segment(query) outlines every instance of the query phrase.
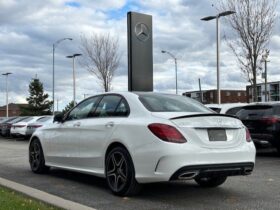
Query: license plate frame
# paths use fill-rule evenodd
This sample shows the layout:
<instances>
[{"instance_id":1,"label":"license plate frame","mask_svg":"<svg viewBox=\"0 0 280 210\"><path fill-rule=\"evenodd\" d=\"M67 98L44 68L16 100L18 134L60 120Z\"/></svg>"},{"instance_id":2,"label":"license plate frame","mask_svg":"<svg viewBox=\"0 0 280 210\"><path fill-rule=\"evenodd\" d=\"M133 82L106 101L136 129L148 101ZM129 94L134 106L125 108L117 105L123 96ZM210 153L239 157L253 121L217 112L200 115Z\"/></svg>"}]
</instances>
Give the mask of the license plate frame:
<instances>
[{"instance_id":1,"label":"license plate frame","mask_svg":"<svg viewBox=\"0 0 280 210\"><path fill-rule=\"evenodd\" d=\"M226 129L222 128L211 128L207 129L209 141L211 142L222 141L227 141Z\"/></svg>"}]
</instances>

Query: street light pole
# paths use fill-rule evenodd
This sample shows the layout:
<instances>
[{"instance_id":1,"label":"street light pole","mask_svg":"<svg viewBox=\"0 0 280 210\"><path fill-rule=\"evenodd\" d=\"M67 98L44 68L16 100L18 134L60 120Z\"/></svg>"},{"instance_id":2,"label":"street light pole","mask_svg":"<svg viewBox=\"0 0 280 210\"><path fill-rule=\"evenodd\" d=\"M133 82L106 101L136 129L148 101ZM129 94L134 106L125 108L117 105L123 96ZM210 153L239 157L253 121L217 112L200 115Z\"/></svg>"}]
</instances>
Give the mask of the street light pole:
<instances>
[{"instance_id":1,"label":"street light pole","mask_svg":"<svg viewBox=\"0 0 280 210\"><path fill-rule=\"evenodd\" d=\"M52 84L53 82L52 87L53 85L52 90L52 94L53 108L52 106L53 110L53 116L55 112L55 103L54 105L55 101L55 49L59 43L65 40L69 40L71 41L74 39L70 38L63 38L58 40L54 43L53 44L53 70L52 74L53 79Z\"/></svg>"},{"instance_id":2,"label":"street light pole","mask_svg":"<svg viewBox=\"0 0 280 210\"><path fill-rule=\"evenodd\" d=\"M72 54L74 55L66 56L68 58L72 58L73 75L73 100L75 106L76 104L76 83L75 68L75 57L83 55L81 54Z\"/></svg>"},{"instance_id":3,"label":"street light pole","mask_svg":"<svg viewBox=\"0 0 280 210\"><path fill-rule=\"evenodd\" d=\"M176 86L176 94L178 94L177 78L177 58L171 53L167 51L163 50L160 52L165 53L167 53L169 55L174 59L175 65L175 79L176 81L175 80Z\"/></svg>"},{"instance_id":4,"label":"street light pole","mask_svg":"<svg viewBox=\"0 0 280 210\"><path fill-rule=\"evenodd\" d=\"M220 32L219 21L219 17L217 17L216 20L216 41L217 45L216 47L217 63L217 100L218 104L221 104L221 97L220 92L221 94L220 87Z\"/></svg>"},{"instance_id":5,"label":"street light pole","mask_svg":"<svg viewBox=\"0 0 280 210\"><path fill-rule=\"evenodd\" d=\"M220 13L215 16L210 16L202 18L201 20L206 21L213 20L211 19L216 19L216 41L217 47L216 51L217 61L217 103L219 104L221 103L220 88L220 31L219 18L223 16L227 16L236 13L235 11L225 11Z\"/></svg>"},{"instance_id":6,"label":"street light pole","mask_svg":"<svg viewBox=\"0 0 280 210\"><path fill-rule=\"evenodd\" d=\"M13 74L9 72L8 72L1 75L6 76L6 118L10 117L9 116L8 111L9 111L8 106L8 75Z\"/></svg>"}]
</instances>

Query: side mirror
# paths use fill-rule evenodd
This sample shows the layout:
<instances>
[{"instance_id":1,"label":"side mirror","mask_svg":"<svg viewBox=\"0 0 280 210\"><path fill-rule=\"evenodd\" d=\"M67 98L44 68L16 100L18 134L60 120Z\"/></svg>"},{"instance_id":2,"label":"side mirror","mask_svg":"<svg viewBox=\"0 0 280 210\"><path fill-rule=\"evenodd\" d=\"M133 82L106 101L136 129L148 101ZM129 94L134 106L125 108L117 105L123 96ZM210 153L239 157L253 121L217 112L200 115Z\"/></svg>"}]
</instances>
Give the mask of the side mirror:
<instances>
[{"instance_id":1,"label":"side mirror","mask_svg":"<svg viewBox=\"0 0 280 210\"><path fill-rule=\"evenodd\" d=\"M53 122L59 122L59 123L63 122L64 114L63 113L59 113L55 115L54 118Z\"/></svg>"}]
</instances>

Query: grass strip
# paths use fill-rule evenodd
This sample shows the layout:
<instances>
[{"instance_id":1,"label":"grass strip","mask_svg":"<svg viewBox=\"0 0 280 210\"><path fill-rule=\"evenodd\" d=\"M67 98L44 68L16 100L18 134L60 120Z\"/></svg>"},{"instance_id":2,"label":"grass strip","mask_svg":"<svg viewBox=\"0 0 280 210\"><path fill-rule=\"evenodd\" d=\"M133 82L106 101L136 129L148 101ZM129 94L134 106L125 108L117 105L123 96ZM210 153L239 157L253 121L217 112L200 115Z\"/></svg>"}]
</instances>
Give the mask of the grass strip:
<instances>
[{"instance_id":1,"label":"grass strip","mask_svg":"<svg viewBox=\"0 0 280 210\"><path fill-rule=\"evenodd\" d=\"M37 200L25 195L15 191L2 186L0 186L0 210L63 210L60 208L58 208L45 203Z\"/></svg>"}]
</instances>

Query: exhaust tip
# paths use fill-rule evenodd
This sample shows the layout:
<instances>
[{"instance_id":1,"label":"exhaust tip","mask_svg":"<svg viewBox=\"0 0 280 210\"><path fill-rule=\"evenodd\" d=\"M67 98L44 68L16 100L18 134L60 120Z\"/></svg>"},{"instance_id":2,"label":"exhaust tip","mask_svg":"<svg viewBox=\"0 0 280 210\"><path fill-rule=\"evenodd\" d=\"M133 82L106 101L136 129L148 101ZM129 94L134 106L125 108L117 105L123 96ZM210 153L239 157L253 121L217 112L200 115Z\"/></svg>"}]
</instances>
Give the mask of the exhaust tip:
<instances>
[{"instance_id":1,"label":"exhaust tip","mask_svg":"<svg viewBox=\"0 0 280 210\"><path fill-rule=\"evenodd\" d=\"M200 173L197 171L193 171L191 172L186 172L179 175L178 178L180 180L189 180L194 178Z\"/></svg>"},{"instance_id":2,"label":"exhaust tip","mask_svg":"<svg viewBox=\"0 0 280 210\"><path fill-rule=\"evenodd\" d=\"M245 175L248 175L252 173L253 169L248 167L249 168L245 168L244 171Z\"/></svg>"}]
</instances>

